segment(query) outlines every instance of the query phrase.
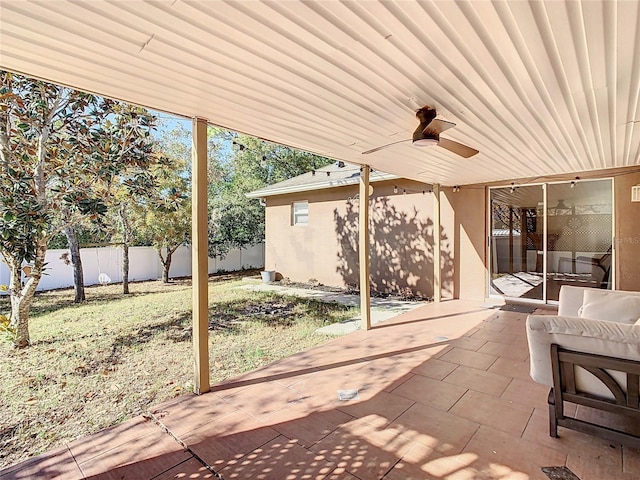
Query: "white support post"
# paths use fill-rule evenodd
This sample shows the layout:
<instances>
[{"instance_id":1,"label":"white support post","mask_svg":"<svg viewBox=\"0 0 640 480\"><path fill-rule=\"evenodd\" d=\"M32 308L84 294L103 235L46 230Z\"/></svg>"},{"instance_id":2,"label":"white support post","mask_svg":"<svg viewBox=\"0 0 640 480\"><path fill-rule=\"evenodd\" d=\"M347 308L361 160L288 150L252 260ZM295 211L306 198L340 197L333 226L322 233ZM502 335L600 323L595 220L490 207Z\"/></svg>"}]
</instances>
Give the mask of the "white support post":
<instances>
[{"instance_id":1,"label":"white support post","mask_svg":"<svg viewBox=\"0 0 640 480\"><path fill-rule=\"evenodd\" d=\"M195 375L194 391L197 395L210 391L210 380L208 338L208 221L207 194L207 120L199 118L193 118L192 173L192 311L192 319Z\"/></svg>"},{"instance_id":2,"label":"white support post","mask_svg":"<svg viewBox=\"0 0 640 480\"><path fill-rule=\"evenodd\" d=\"M441 220L440 191L440 184L434 184L433 187L434 202L433 223L433 279L433 302L441 302Z\"/></svg>"},{"instance_id":3,"label":"white support post","mask_svg":"<svg viewBox=\"0 0 640 480\"><path fill-rule=\"evenodd\" d=\"M361 322L366 330L371 329L371 324L369 266L369 251L370 247L369 242L369 185L370 167L366 165L361 168L359 187L359 270L360 292Z\"/></svg>"}]
</instances>

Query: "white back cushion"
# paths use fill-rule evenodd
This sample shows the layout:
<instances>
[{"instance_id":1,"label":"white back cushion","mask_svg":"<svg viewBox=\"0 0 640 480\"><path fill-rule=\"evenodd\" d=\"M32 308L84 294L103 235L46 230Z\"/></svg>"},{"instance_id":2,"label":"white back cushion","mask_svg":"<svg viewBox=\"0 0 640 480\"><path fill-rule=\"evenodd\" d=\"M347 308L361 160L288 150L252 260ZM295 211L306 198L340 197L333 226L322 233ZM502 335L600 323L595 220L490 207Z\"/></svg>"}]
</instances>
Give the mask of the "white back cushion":
<instances>
[{"instance_id":1,"label":"white back cushion","mask_svg":"<svg viewBox=\"0 0 640 480\"><path fill-rule=\"evenodd\" d=\"M581 318L631 324L635 324L640 318L640 294L637 292L613 291L597 289L585 289L583 295L583 304L578 313Z\"/></svg>"},{"instance_id":2,"label":"white back cushion","mask_svg":"<svg viewBox=\"0 0 640 480\"><path fill-rule=\"evenodd\" d=\"M568 316L579 317L579 310L583 303L584 291L588 288L584 287L580 287L565 285L563 285L560 290L559 301L558 315L563 316Z\"/></svg>"}]
</instances>

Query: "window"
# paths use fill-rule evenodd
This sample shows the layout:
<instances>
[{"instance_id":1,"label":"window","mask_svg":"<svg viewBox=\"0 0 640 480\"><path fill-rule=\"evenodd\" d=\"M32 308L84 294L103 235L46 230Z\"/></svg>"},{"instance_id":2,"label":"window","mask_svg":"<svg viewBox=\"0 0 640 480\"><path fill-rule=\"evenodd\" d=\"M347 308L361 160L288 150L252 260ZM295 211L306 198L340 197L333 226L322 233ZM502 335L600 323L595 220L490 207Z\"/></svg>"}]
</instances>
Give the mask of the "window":
<instances>
[{"instance_id":1,"label":"window","mask_svg":"<svg viewBox=\"0 0 640 480\"><path fill-rule=\"evenodd\" d=\"M294 202L292 206L292 225L307 225L309 221L308 206L308 201L302 201L300 202Z\"/></svg>"}]
</instances>

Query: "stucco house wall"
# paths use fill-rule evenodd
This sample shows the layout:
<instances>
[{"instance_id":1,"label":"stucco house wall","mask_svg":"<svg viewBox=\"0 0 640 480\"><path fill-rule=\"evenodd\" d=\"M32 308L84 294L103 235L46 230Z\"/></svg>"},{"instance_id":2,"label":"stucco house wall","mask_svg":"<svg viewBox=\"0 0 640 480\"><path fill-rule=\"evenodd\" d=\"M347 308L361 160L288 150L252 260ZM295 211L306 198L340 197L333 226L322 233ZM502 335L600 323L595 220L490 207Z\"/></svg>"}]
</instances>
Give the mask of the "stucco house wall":
<instances>
[{"instance_id":1,"label":"stucco house wall","mask_svg":"<svg viewBox=\"0 0 640 480\"><path fill-rule=\"evenodd\" d=\"M615 233L616 267L617 288L621 290L640 291L640 202L631 202L631 187L640 184L640 172L626 175L621 175L614 177Z\"/></svg>"},{"instance_id":2,"label":"stucco house wall","mask_svg":"<svg viewBox=\"0 0 640 480\"><path fill-rule=\"evenodd\" d=\"M276 269L280 275L299 281L314 279L324 284L340 286L358 285L358 185L351 185L304 192L266 197L266 269ZM433 296L433 217L434 201L430 185L403 179L371 183L374 190L371 198L371 265L372 289L383 292L397 292L406 287L426 297ZM463 185L457 192L447 186L441 190L441 242L442 292L443 298L485 299L487 295L487 211L489 188L498 184ZM577 178L613 178L616 289L640 291L640 202L631 202L631 186L640 185L640 172L636 166L623 169L577 173L518 181L522 184L567 181ZM309 225L293 227L291 212L293 201L309 201Z\"/></svg>"},{"instance_id":3,"label":"stucco house wall","mask_svg":"<svg viewBox=\"0 0 640 480\"><path fill-rule=\"evenodd\" d=\"M293 281L306 281L314 279L326 285L345 286L358 286L358 185L351 185L333 188L266 197L266 239L265 268L274 270ZM433 196L430 192L430 185L408 180L399 179L372 183L370 219L371 242L370 265L372 289L379 292L396 293L408 288L414 293L430 298L433 294ZM293 226L291 210L293 202L309 201L309 224L302 226ZM443 258L449 259L450 253L443 248Z\"/></svg>"},{"instance_id":4,"label":"stucco house wall","mask_svg":"<svg viewBox=\"0 0 640 480\"><path fill-rule=\"evenodd\" d=\"M487 223L486 218L487 190L480 185L473 188L463 187L458 191L454 192L452 188L442 188L441 193L441 206L442 248L451 251L451 260L443 256L442 269L442 279L450 278L449 282L443 282L442 298L459 298L477 300L484 300L486 296L487 263L486 258L486 233Z\"/></svg>"},{"instance_id":5,"label":"stucco house wall","mask_svg":"<svg viewBox=\"0 0 640 480\"><path fill-rule=\"evenodd\" d=\"M487 223L488 187L498 184L465 185L456 193L450 188L443 188L442 215L443 236L443 245L454 237L453 247L450 247L453 252L453 291L445 292L456 298L479 299L487 298ZM614 224L614 236L616 287L619 290L640 291L640 202L631 202L631 186L640 185L640 173L637 166L629 168L577 173L539 178L535 179L537 183L575 180L576 176L582 179L613 178L613 196L615 217ZM527 184L527 180L521 180L517 183Z\"/></svg>"}]
</instances>

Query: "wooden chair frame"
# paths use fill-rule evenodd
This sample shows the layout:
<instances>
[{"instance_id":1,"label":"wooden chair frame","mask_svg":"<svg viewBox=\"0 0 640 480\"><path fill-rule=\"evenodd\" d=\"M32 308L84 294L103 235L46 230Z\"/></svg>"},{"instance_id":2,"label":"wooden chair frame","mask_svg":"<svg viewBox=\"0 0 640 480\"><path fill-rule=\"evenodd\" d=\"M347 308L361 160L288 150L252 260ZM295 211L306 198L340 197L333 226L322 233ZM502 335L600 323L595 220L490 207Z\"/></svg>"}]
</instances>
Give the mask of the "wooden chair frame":
<instances>
[{"instance_id":1,"label":"wooden chair frame","mask_svg":"<svg viewBox=\"0 0 640 480\"><path fill-rule=\"evenodd\" d=\"M558 426L560 426L607 439L612 442L640 449L640 438L627 432L566 416L564 409L564 401L622 415L631 422L640 422L640 362L569 350L564 349L556 344L551 344L552 369L554 386L550 391L548 400L549 412L550 436L558 438ZM601 398L576 389L575 368L582 368L591 373L606 386L613 396L614 400ZM626 389L612 377L608 371L618 371L626 374Z\"/></svg>"}]
</instances>

